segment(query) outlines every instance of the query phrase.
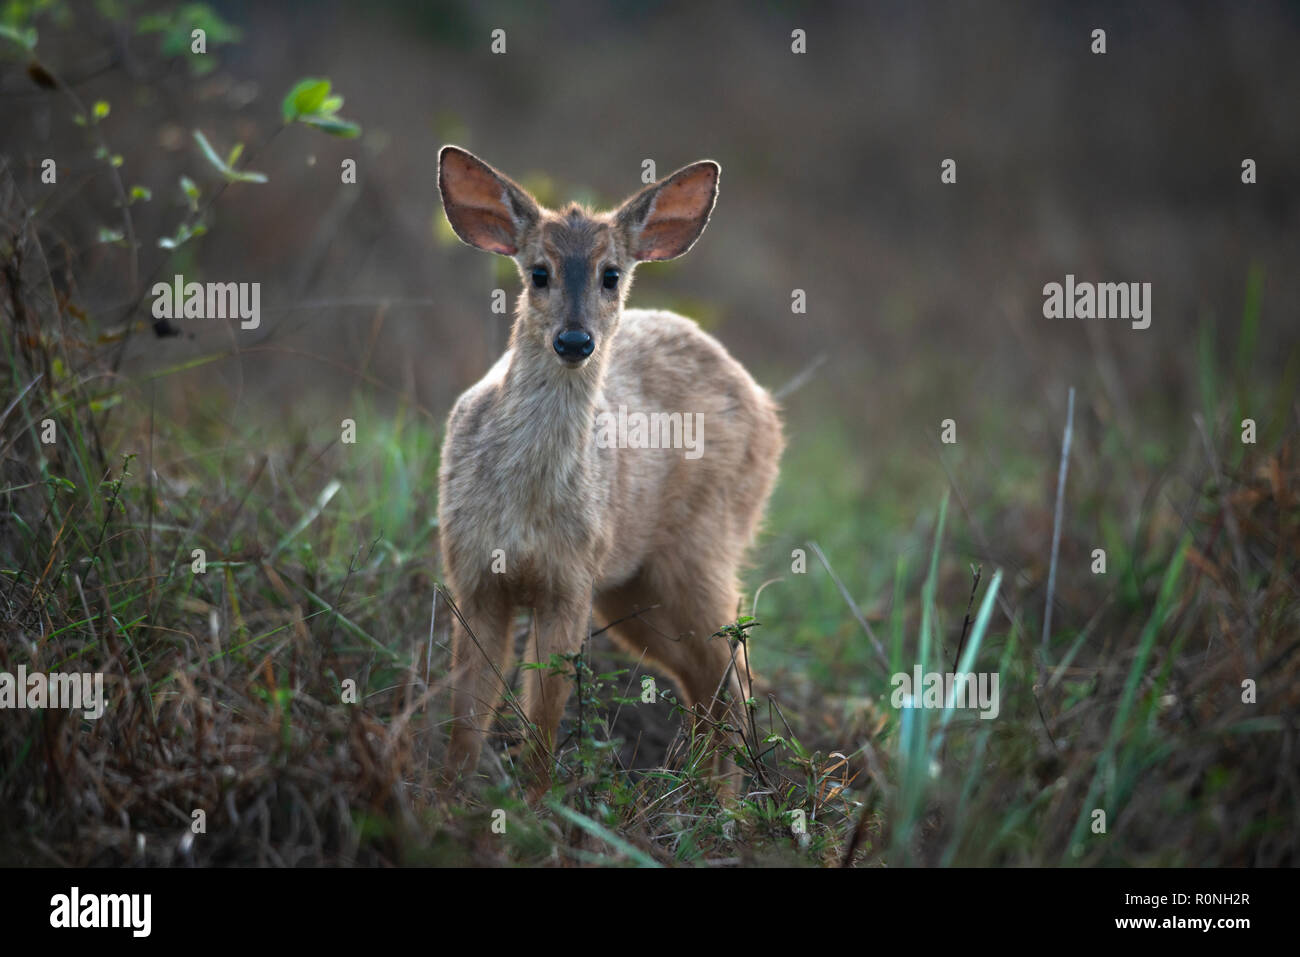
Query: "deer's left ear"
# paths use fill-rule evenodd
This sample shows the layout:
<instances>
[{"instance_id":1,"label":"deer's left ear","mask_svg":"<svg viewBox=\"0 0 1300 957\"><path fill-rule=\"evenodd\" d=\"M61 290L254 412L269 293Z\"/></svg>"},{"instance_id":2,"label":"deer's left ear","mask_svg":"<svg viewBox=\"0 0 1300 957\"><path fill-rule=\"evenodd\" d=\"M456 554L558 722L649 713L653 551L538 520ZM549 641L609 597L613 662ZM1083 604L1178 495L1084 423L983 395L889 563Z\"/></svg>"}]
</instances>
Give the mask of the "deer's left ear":
<instances>
[{"instance_id":1,"label":"deer's left ear","mask_svg":"<svg viewBox=\"0 0 1300 957\"><path fill-rule=\"evenodd\" d=\"M617 211L616 220L634 257L640 261L672 260L688 251L702 233L708 221L717 196L720 167L715 161L705 160L687 166L665 179L648 186L627 200Z\"/></svg>"}]
</instances>

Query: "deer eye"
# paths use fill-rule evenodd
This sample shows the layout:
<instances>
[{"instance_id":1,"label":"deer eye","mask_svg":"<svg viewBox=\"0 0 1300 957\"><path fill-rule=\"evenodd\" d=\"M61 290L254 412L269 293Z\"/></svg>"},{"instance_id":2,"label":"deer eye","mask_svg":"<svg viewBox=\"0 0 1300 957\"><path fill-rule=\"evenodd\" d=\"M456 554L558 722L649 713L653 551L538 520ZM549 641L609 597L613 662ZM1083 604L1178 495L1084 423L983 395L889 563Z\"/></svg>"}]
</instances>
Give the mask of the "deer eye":
<instances>
[{"instance_id":1,"label":"deer eye","mask_svg":"<svg viewBox=\"0 0 1300 957\"><path fill-rule=\"evenodd\" d=\"M603 277L603 287L608 290L616 288L620 277L620 273L618 269L610 267L604 270Z\"/></svg>"},{"instance_id":2,"label":"deer eye","mask_svg":"<svg viewBox=\"0 0 1300 957\"><path fill-rule=\"evenodd\" d=\"M549 273L546 267L542 266L535 266L531 272L533 284L537 288L547 288L549 279Z\"/></svg>"}]
</instances>

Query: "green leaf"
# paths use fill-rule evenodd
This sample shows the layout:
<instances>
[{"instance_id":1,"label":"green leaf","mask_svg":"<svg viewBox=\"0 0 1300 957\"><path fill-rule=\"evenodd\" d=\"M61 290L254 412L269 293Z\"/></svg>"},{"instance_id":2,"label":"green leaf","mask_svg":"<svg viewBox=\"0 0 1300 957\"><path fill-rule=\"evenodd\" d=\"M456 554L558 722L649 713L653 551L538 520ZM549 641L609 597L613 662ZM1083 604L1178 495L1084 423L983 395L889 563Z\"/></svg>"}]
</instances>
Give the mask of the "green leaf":
<instances>
[{"instance_id":1,"label":"green leaf","mask_svg":"<svg viewBox=\"0 0 1300 957\"><path fill-rule=\"evenodd\" d=\"M196 129L193 135L206 159L230 182L266 183L268 179L263 173L251 171L236 171L221 158L203 133Z\"/></svg>"},{"instance_id":2,"label":"green leaf","mask_svg":"<svg viewBox=\"0 0 1300 957\"><path fill-rule=\"evenodd\" d=\"M216 152L204 134L200 130L195 130L193 135L205 157L215 167L224 174L229 168Z\"/></svg>"},{"instance_id":3,"label":"green leaf","mask_svg":"<svg viewBox=\"0 0 1300 957\"><path fill-rule=\"evenodd\" d=\"M116 244L123 242L125 238L124 232L117 230L108 227L100 227L97 236L97 241L101 243Z\"/></svg>"},{"instance_id":4,"label":"green leaf","mask_svg":"<svg viewBox=\"0 0 1300 957\"><path fill-rule=\"evenodd\" d=\"M192 227L188 224L182 223L173 237L161 237L158 241L158 247L165 249L176 249L192 238L204 235L207 231L206 226L201 223L197 224Z\"/></svg>"},{"instance_id":5,"label":"green leaf","mask_svg":"<svg viewBox=\"0 0 1300 957\"><path fill-rule=\"evenodd\" d=\"M188 204L192 211L198 211L198 201L200 197L200 191L196 184L187 176L182 175L180 178L180 186L187 199Z\"/></svg>"},{"instance_id":6,"label":"green leaf","mask_svg":"<svg viewBox=\"0 0 1300 957\"><path fill-rule=\"evenodd\" d=\"M129 195L129 202L134 204L137 200L146 201L150 201L152 197L152 191L146 187L139 185L135 185L131 187Z\"/></svg>"},{"instance_id":7,"label":"green leaf","mask_svg":"<svg viewBox=\"0 0 1300 957\"><path fill-rule=\"evenodd\" d=\"M651 868L658 868L662 866L652 857L640 849L634 846L601 824L560 803L548 798L545 804L552 812L564 818L587 833L601 840L628 858L638 867Z\"/></svg>"},{"instance_id":8,"label":"green leaf","mask_svg":"<svg viewBox=\"0 0 1300 957\"><path fill-rule=\"evenodd\" d=\"M291 123L301 115L317 113L329 97L330 89L330 80L321 78L304 78L294 85L283 101L282 110L285 123Z\"/></svg>"},{"instance_id":9,"label":"green leaf","mask_svg":"<svg viewBox=\"0 0 1300 957\"><path fill-rule=\"evenodd\" d=\"M37 31L33 26L25 29L20 29L6 25L0 23L0 36L21 46L30 52L34 50L37 44Z\"/></svg>"},{"instance_id":10,"label":"green leaf","mask_svg":"<svg viewBox=\"0 0 1300 957\"><path fill-rule=\"evenodd\" d=\"M98 121L108 116L111 109L110 104L106 101L100 100L95 102L92 108L92 114L95 121Z\"/></svg>"},{"instance_id":11,"label":"green leaf","mask_svg":"<svg viewBox=\"0 0 1300 957\"><path fill-rule=\"evenodd\" d=\"M294 85L283 101L282 112L285 123L300 122L314 127L328 134L345 138L354 138L360 135L361 129L358 124L340 118L336 115L344 101L342 96L331 94L331 84L327 78L304 78Z\"/></svg>"},{"instance_id":12,"label":"green leaf","mask_svg":"<svg viewBox=\"0 0 1300 957\"><path fill-rule=\"evenodd\" d=\"M300 117L301 122L314 127L328 134L343 138L355 138L361 135L361 127L356 123L336 117L317 114L309 116Z\"/></svg>"}]
</instances>

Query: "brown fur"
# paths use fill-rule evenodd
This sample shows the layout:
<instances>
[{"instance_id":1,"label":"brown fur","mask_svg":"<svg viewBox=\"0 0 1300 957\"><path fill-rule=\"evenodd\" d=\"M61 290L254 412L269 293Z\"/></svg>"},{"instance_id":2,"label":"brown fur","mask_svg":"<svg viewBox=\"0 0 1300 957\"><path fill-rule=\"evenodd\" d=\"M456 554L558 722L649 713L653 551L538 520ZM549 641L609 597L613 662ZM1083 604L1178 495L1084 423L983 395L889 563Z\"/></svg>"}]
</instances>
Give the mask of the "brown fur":
<instances>
[{"instance_id":1,"label":"brown fur","mask_svg":"<svg viewBox=\"0 0 1300 957\"><path fill-rule=\"evenodd\" d=\"M448 219L459 236L472 245L515 258L524 282L508 351L455 405L449 418L440 473L440 529L445 576L474 637L457 623L453 637L453 723L448 759L449 774L474 770L511 658L511 620L515 610L532 609L533 624L524 658L533 662L580 650L593 612L604 623L628 618L611 630L618 642L662 667L677 682L686 701L721 718L726 708L713 698L731 661L728 643L712 634L736 618L739 600L737 568L755 532L776 474L783 441L775 402L718 343L689 320L669 312L623 309L635 263L676 257L687 250L704 229L716 198L718 166L708 161L694 164L632 196L618 211L597 214L575 206L558 212L542 209L522 188L463 150L446 146L440 156L439 182ZM702 456L689 460L682 449L599 448L595 439L596 415L623 406L630 411L703 413ZM542 774L573 682L567 677L529 669L524 678L523 709L546 747L532 762ZM584 330L595 340L591 356L575 366L560 358L552 344L558 332ZM541 264L550 270L547 289L534 288L531 270ZM622 271L616 290L603 289L602 276L608 266ZM504 552L505 572L493 572L493 553ZM732 674L725 687L737 701L740 687Z\"/></svg>"}]
</instances>

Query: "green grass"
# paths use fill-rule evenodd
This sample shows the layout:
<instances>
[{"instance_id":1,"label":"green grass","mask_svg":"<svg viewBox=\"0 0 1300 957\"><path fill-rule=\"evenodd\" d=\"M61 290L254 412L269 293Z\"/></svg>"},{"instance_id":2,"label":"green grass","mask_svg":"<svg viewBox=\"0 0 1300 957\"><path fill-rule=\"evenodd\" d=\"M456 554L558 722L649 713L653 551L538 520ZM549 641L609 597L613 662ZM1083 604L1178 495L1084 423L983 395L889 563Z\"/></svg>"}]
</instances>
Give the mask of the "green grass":
<instances>
[{"instance_id":1,"label":"green grass","mask_svg":"<svg viewBox=\"0 0 1300 957\"><path fill-rule=\"evenodd\" d=\"M541 806L522 801L507 755L504 776L475 797L450 799L435 786L445 722L446 611L428 639L435 584L437 431L407 405L354 396L355 445L300 422L282 431L251 421L235 434L216 405L173 420L128 388L105 429L73 394L36 386L19 399L7 427L5 572L10 625L27 639L6 652L5 668L99 668L118 679L110 715L99 725L44 712L5 726L3 797L10 806L75 807L90 784L74 761L53 793L41 768L58 759L41 725L54 720L62 746L119 771L133 831L156 835L156 864L173 859L163 836L181 823L176 809L205 807L224 840L195 844L204 862L369 861L538 864L566 857L581 864L838 863L851 848L858 864L1193 863L1250 861L1254 847L1285 847L1286 822L1264 814L1249 837L1222 835L1205 802L1258 797L1270 780L1261 763L1279 745L1278 698L1252 712L1221 707L1236 685L1210 676L1232 671L1228 657L1204 658L1205 633L1244 600L1186 584L1188 549L1224 553L1222 495L1211 485L1196 497L1202 517L1185 533L1160 515L1131 516L1107 536L1112 582L1065 575L1044 690L1035 653L1043 573L983 567L973 596L970 581L981 538L1024 509L1050 514L1051 502L1022 503L1031 449L1006 454L1023 465L982 477L960 448L949 451L954 489L936 463L929 484L883 469L870 483L896 496L869 496L845 425L823 417L793 441L749 584L781 578L765 589L747 639L776 704L756 700L766 785L731 807L713 798L698 743L679 738L656 766L624 766L615 714L640 706L624 694L625 671L588 672L581 729L570 712L566 763L576 770ZM999 719L890 707L890 675L920 662L924 670L950 671L963 632L961 671L997 671L1003 692ZM64 813L27 814L12 836L11 860L117 860L123 852L85 840ZM1254 640L1275 652L1296 623L1295 599L1265 567L1252 569L1253 587L1272 589ZM825 568L810 552L803 574L791 572L789 550L816 540L888 651L886 670ZM253 808L271 784L287 795L265 838L225 818L221 792ZM1089 514L1124 514L1078 470L1071 487L1067 546ZM1185 854L1136 838L1156 817L1177 823ZM57 408L62 440L50 448L37 439L46 406ZM188 774L139 776L163 749ZM12 390L21 391L26 358L8 336ZM1028 567L1045 559L1001 535L996 540ZM205 753L219 727L241 756ZM311 841L289 826L295 815L316 821ZM504 811L509 839L491 840L496 809ZM1295 505L1279 514L1278 532L1294 534ZM359 704L341 702L345 680L357 681ZM206 573L192 572L192 549L206 550ZM1106 811L1108 833L1092 833L1095 809ZM1080 457L1115 447L1104 433ZM970 517L954 506L954 492L976 505ZM807 833L790 830L802 811Z\"/></svg>"}]
</instances>

